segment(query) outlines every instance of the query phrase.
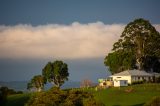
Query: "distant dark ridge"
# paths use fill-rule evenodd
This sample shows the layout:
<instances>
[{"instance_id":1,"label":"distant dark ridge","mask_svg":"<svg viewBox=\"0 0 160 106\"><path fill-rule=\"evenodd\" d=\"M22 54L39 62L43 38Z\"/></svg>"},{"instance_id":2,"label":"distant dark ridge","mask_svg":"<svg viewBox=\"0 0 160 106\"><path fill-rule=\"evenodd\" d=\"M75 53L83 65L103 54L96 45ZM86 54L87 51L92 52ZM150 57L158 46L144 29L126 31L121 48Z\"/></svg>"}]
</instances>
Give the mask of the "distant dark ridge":
<instances>
[{"instance_id":1,"label":"distant dark ridge","mask_svg":"<svg viewBox=\"0 0 160 106\"><path fill-rule=\"evenodd\" d=\"M13 89L17 91L25 91L28 89L26 89L28 81L10 81L8 82L0 81L0 86L5 86L9 88Z\"/></svg>"},{"instance_id":2,"label":"distant dark ridge","mask_svg":"<svg viewBox=\"0 0 160 106\"><path fill-rule=\"evenodd\" d=\"M11 81L7 82L3 81L0 81L0 87L3 86L5 86L9 88L13 89L17 91L27 91L27 85L28 81ZM72 81L68 81L66 82L65 82L61 88L63 89L70 88L79 88L80 86L80 82ZM52 87L53 85L49 83L45 85L45 90L46 90Z\"/></svg>"}]
</instances>

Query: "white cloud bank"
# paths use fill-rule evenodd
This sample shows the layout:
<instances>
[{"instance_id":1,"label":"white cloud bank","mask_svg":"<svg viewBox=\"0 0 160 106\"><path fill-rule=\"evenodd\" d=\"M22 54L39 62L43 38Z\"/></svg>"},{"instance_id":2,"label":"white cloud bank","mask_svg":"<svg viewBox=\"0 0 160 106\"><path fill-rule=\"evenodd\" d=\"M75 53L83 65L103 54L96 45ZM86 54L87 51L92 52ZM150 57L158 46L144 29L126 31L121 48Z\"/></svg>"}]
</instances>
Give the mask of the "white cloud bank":
<instances>
[{"instance_id":1,"label":"white cloud bank","mask_svg":"<svg viewBox=\"0 0 160 106\"><path fill-rule=\"evenodd\" d=\"M85 24L81 24L77 22L75 22L70 25L62 25L54 24L38 26L35 27L30 25L26 25L6 26L0 26L0 58L59 58L68 59L87 58L91 58L104 57L107 53L111 51L113 43L117 41L124 28L125 25L121 24L117 24L107 25L100 22ZM156 25L157 28L160 29L160 25Z\"/></svg>"}]
</instances>

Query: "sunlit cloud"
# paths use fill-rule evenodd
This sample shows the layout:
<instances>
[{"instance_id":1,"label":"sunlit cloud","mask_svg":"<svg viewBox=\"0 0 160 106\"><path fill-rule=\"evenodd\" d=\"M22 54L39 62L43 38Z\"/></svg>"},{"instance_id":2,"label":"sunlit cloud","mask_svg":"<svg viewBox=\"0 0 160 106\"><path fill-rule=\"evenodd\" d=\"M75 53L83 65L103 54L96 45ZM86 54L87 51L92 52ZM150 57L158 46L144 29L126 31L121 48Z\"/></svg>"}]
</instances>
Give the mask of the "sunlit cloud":
<instances>
[{"instance_id":1,"label":"sunlit cloud","mask_svg":"<svg viewBox=\"0 0 160 106\"><path fill-rule=\"evenodd\" d=\"M117 41L123 30L125 25L121 24L114 24L108 25L101 22L91 23L87 24L83 24L76 22L75 22L70 25L60 25L56 24L42 25L37 26L27 25L4 26L0 26L0 58L62 58L67 59L88 58L92 58L103 57L108 53L111 51L113 43ZM156 25L156 28L160 29L160 25Z\"/></svg>"}]
</instances>

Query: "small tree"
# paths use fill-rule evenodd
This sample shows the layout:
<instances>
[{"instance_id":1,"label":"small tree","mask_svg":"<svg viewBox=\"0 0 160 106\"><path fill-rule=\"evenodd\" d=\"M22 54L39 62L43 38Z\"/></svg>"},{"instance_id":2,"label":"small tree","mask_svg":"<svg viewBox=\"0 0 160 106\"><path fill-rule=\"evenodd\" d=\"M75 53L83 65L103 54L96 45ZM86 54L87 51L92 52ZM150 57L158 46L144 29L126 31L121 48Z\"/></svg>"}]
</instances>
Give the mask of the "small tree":
<instances>
[{"instance_id":1,"label":"small tree","mask_svg":"<svg viewBox=\"0 0 160 106\"><path fill-rule=\"evenodd\" d=\"M91 80L86 79L82 81L80 86L83 87L87 87L87 88L92 86L93 84Z\"/></svg>"},{"instance_id":2,"label":"small tree","mask_svg":"<svg viewBox=\"0 0 160 106\"><path fill-rule=\"evenodd\" d=\"M55 86L59 88L66 80L68 80L69 73L68 72L68 67L66 63L63 63L63 61L56 61L52 62L48 62L44 68L43 67L42 74L44 78L45 83L50 82L55 84Z\"/></svg>"},{"instance_id":3,"label":"small tree","mask_svg":"<svg viewBox=\"0 0 160 106\"><path fill-rule=\"evenodd\" d=\"M44 87L44 79L42 75L36 75L36 77L35 75L27 85L27 89L29 89L29 90L33 88L37 90L36 91L40 92Z\"/></svg>"}]
</instances>

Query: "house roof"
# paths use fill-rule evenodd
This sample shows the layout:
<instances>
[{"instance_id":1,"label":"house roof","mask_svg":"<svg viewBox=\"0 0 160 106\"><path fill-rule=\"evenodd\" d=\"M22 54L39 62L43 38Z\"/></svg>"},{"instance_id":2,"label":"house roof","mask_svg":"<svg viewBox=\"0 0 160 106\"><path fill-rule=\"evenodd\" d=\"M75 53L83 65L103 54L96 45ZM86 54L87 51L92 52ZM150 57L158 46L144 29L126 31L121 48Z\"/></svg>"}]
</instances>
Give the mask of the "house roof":
<instances>
[{"instance_id":1,"label":"house roof","mask_svg":"<svg viewBox=\"0 0 160 106\"><path fill-rule=\"evenodd\" d=\"M153 76L153 75L144 71L136 70L126 70L128 71L124 71L113 75L110 77L115 76Z\"/></svg>"}]
</instances>

